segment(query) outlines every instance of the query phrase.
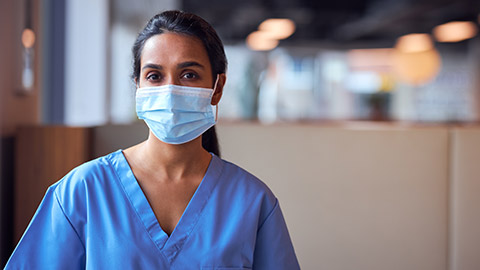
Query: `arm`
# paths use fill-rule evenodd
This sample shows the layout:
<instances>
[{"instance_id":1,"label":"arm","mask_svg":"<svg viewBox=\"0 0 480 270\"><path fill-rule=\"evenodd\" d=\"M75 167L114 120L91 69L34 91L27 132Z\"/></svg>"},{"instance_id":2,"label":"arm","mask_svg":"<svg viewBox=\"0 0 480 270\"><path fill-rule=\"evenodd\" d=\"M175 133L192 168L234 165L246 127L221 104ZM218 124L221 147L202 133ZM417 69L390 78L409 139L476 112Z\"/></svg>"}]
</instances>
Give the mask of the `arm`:
<instances>
[{"instance_id":1,"label":"arm","mask_svg":"<svg viewBox=\"0 0 480 270\"><path fill-rule=\"evenodd\" d=\"M81 269L85 268L85 248L75 229L65 215L62 207L54 191L54 187L50 187L28 227L6 265L5 270L14 269Z\"/></svg>"},{"instance_id":2,"label":"arm","mask_svg":"<svg viewBox=\"0 0 480 270\"><path fill-rule=\"evenodd\" d=\"M279 206L278 201L277 200L273 209L259 228L255 247L253 269L257 270L266 269L278 269L276 270L286 269L291 270L300 269L294 250L287 228L286 224Z\"/></svg>"}]
</instances>

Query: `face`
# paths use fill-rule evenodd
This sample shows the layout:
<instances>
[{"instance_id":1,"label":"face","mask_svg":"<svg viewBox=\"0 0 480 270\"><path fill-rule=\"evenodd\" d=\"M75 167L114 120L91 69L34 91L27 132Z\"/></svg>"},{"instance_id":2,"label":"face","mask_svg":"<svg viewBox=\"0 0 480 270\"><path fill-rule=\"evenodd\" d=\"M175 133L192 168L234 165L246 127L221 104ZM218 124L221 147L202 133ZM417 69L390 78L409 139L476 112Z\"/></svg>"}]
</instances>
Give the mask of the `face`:
<instances>
[{"instance_id":1,"label":"face","mask_svg":"<svg viewBox=\"0 0 480 270\"><path fill-rule=\"evenodd\" d=\"M211 64L209 60L207 52L202 43L198 38L181 34L171 33L165 33L153 36L146 41L144 45L140 61L140 75L136 82L139 87L148 87L165 85L169 84L195 87L212 88L214 83L212 77ZM212 105L216 105L220 99L225 81L225 74L221 74L212 100Z\"/></svg>"}]
</instances>

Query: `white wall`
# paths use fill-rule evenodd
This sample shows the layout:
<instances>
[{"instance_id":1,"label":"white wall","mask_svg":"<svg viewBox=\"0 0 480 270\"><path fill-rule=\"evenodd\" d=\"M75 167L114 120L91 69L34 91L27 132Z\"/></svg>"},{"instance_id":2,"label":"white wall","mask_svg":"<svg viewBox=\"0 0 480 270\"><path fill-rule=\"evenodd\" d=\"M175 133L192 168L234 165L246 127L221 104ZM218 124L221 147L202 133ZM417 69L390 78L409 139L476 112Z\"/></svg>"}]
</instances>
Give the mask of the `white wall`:
<instances>
[{"instance_id":1,"label":"white wall","mask_svg":"<svg viewBox=\"0 0 480 270\"><path fill-rule=\"evenodd\" d=\"M132 57L131 48L135 40L137 32L133 27L118 23L112 25L112 30L110 34L111 38L111 90L111 106L110 111L112 123L129 123L136 118L135 103L135 86L131 78L131 71Z\"/></svg>"},{"instance_id":2,"label":"white wall","mask_svg":"<svg viewBox=\"0 0 480 270\"><path fill-rule=\"evenodd\" d=\"M97 125L106 123L108 119L108 107L107 92L109 73L107 62L108 57L109 4L109 0L69 0L66 4L66 17L65 73L65 123L68 125L80 126Z\"/></svg>"}]
</instances>

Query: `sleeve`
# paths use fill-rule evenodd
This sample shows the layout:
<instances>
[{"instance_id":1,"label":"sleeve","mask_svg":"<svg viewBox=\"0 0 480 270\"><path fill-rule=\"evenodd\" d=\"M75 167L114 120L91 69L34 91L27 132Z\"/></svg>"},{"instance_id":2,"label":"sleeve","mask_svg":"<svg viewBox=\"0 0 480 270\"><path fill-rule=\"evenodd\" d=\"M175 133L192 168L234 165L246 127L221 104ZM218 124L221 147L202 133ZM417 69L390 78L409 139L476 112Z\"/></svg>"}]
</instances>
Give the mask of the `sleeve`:
<instances>
[{"instance_id":1,"label":"sleeve","mask_svg":"<svg viewBox=\"0 0 480 270\"><path fill-rule=\"evenodd\" d=\"M283 215L279 206L278 201L276 201L275 206L259 229L255 246L253 268L254 270L273 269L279 270L286 269L291 270L300 269L290 237L287 228Z\"/></svg>"},{"instance_id":2,"label":"sleeve","mask_svg":"<svg viewBox=\"0 0 480 270\"><path fill-rule=\"evenodd\" d=\"M67 217L66 217L53 187L50 187L21 239L6 265L4 269L85 269L85 248L77 233Z\"/></svg>"}]
</instances>

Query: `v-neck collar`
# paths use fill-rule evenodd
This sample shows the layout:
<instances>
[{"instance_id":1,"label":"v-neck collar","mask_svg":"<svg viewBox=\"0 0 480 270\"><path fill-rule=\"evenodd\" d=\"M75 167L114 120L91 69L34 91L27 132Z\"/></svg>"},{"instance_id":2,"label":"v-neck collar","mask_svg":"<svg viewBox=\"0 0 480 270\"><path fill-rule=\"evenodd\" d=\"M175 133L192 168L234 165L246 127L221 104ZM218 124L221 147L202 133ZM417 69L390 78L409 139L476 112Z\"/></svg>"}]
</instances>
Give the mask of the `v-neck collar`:
<instances>
[{"instance_id":1,"label":"v-neck collar","mask_svg":"<svg viewBox=\"0 0 480 270\"><path fill-rule=\"evenodd\" d=\"M202 180L184 211L181 217L173 231L169 237L162 229L146 197L136 179L131 168L123 154L122 150L118 150L110 155L110 161L116 172L127 197L144 225L146 230L150 237L157 247L167 258L171 262L190 235L202 214L202 212L218 180L223 168L223 164L220 158L212 154L212 158L205 174Z\"/></svg>"}]
</instances>

